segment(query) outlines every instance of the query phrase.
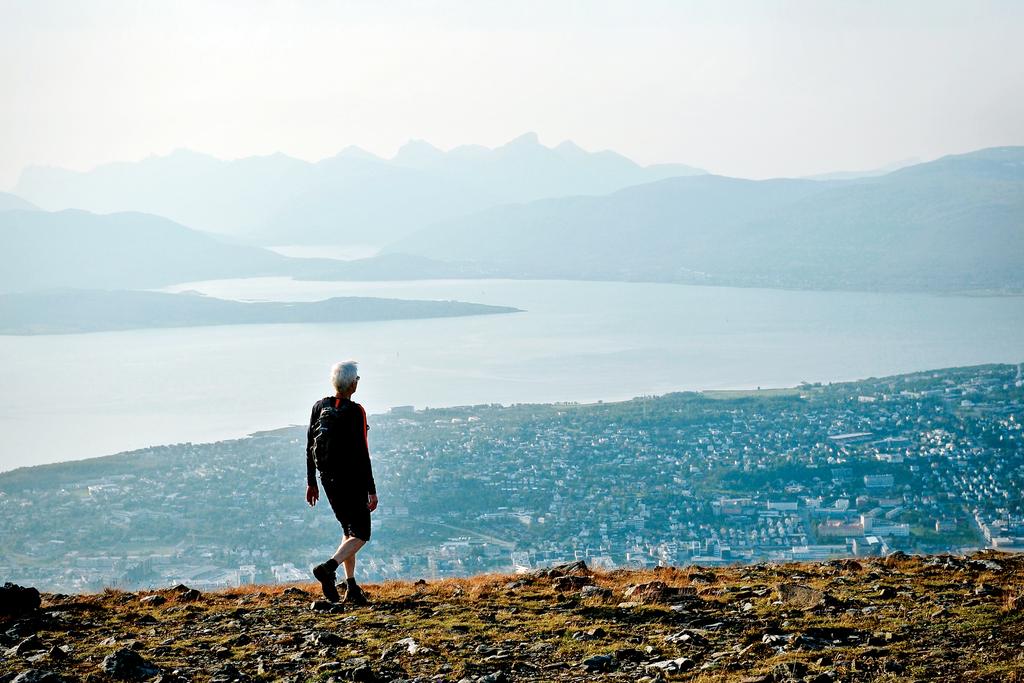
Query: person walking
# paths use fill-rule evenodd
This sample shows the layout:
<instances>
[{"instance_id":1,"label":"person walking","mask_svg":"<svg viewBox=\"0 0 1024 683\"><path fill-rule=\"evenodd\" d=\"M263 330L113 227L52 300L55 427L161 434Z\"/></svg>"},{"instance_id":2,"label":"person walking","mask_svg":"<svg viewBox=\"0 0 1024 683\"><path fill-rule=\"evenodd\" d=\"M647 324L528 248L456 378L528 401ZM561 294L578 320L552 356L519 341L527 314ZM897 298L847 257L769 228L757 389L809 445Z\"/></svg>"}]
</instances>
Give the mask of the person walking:
<instances>
[{"instance_id":1,"label":"person walking","mask_svg":"<svg viewBox=\"0 0 1024 683\"><path fill-rule=\"evenodd\" d=\"M321 586L325 597L334 603L341 600L336 584L336 571L339 566L344 567L346 582L345 604L367 605L367 598L355 580L356 554L370 539L370 513L378 507L378 499L370 461L367 436L368 427L364 407L350 399L357 389L359 379L357 362L350 360L337 363L331 368L331 381L336 394L319 400L313 405L307 434L306 457L307 482L306 501L312 508L318 502L320 493L316 477L318 470L324 492L344 534L341 543L332 557L311 569Z\"/></svg>"}]
</instances>

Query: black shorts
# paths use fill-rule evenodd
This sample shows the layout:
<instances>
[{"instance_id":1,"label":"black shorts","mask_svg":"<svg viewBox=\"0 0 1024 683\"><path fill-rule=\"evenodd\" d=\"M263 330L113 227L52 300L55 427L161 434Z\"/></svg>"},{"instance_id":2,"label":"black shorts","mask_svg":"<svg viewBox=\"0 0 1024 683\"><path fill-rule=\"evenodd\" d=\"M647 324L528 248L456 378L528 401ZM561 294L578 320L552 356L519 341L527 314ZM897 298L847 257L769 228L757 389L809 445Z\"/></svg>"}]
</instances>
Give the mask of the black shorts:
<instances>
[{"instance_id":1,"label":"black shorts","mask_svg":"<svg viewBox=\"0 0 1024 683\"><path fill-rule=\"evenodd\" d=\"M357 538L365 542L369 540L371 535L370 512L368 506L368 496L366 492L353 492L344 488L335 480L329 477L321 475L324 492L337 519L341 525L345 535Z\"/></svg>"}]
</instances>

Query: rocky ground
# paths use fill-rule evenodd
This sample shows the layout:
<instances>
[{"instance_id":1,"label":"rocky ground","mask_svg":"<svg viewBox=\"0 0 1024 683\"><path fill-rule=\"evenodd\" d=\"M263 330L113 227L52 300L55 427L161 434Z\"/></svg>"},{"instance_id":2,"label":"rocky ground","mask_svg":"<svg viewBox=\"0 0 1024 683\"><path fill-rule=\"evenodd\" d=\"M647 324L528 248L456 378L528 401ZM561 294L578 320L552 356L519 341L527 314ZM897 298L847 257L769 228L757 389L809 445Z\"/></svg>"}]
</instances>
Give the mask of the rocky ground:
<instances>
[{"instance_id":1,"label":"rocky ground","mask_svg":"<svg viewBox=\"0 0 1024 683\"><path fill-rule=\"evenodd\" d=\"M141 680L162 681L457 681L477 683L505 681L936 681L1024 681L1024 557L983 552L969 557L944 556L832 561L820 564L760 565L719 569L694 568L592 573L581 563L523 576L487 576L470 579L387 583L365 587L373 602L370 607L347 607L322 601L317 584L245 588L205 594L183 587L137 593L115 591L79 596L44 594L35 608L33 591L20 592L8 585L0 596L0 682Z\"/></svg>"}]
</instances>

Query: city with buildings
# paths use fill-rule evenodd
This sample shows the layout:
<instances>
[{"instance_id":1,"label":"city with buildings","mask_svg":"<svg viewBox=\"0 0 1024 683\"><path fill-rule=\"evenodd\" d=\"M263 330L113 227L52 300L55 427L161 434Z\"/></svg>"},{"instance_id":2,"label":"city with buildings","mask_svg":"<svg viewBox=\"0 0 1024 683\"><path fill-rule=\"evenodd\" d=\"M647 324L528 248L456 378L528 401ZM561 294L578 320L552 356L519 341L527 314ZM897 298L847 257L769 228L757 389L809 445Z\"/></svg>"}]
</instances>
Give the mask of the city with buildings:
<instances>
[{"instance_id":1,"label":"city with buildings","mask_svg":"<svg viewBox=\"0 0 1024 683\"><path fill-rule=\"evenodd\" d=\"M359 557L359 573L366 580L452 576L527 570L579 558L606 568L775 562L906 552L956 552L974 548L1024 549L1024 379L1021 366L987 365L785 390L669 394L616 403L471 406L423 410L405 406L371 418L371 450L381 503L373 518L373 538ZM0 474L0 574L9 580L64 592L184 584L201 588L309 579L308 566L329 556L341 533L325 500L313 510L305 505L304 426L215 443L160 446L97 459L22 469Z\"/></svg>"}]
</instances>

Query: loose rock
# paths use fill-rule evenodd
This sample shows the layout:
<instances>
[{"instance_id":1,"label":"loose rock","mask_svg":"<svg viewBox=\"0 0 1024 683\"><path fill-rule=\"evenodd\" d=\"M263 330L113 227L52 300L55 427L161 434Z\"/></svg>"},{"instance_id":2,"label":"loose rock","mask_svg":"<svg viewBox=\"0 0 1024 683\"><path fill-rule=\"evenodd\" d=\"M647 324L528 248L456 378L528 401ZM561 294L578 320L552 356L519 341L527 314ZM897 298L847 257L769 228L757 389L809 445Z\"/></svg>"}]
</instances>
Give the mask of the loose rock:
<instances>
[{"instance_id":1,"label":"loose rock","mask_svg":"<svg viewBox=\"0 0 1024 683\"><path fill-rule=\"evenodd\" d=\"M607 635L606 631L600 627L597 627L585 630L579 631L572 634L572 638L575 640L591 640L603 638Z\"/></svg>"},{"instance_id":2,"label":"loose rock","mask_svg":"<svg viewBox=\"0 0 1024 683\"><path fill-rule=\"evenodd\" d=\"M696 596L696 589L692 587L670 587L659 580L646 583L629 586L624 593L624 597L644 603L652 603L667 602L682 598L690 598Z\"/></svg>"},{"instance_id":3,"label":"loose rock","mask_svg":"<svg viewBox=\"0 0 1024 683\"><path fill-rule=\"evenodd\" d=\"M21 672L11 679L11 683L66 683L66 679L59 675L49 671L37 669L28 669Z\"/></svg>"},{"instance_id":4,"label":"loose rock","mask_svg":"<svg viewBox=\"0 0 1024 683\"><path fill-rule=\"evenodd\" d=\"M101 666L105 673L115 678L123 680L142 680L156 675L160 672L158 668L150 663L135 651L127 648L122 648L104 658Z\"/></svg>"},{"instance_id":5,"label":"loose rock","mask_svg":"<svg viewBox=\"0 0 1024 683\"><path fill-rule=\"evenodd\" d=\"M596 598L607 599L612 597L613 591L609 588L602 587L594 585L587 585L582 587L580 594L580 598Z\"/></svg>"},{"instance_id":6,"label":"loose rock","mask_svg":"<svg viewBox=\"0 0 1024 683\"><path fill-rule=\"evenodd\" d=\"M385 649L381 656L381 660L388 660L403 654L414 655L423 650L412 637L408 637L398 640Z\"/></svg>"},{"instance_id":7,"label":"loose rock","mask_svg":"<svg viewBox=\"0 0 1024 683\"><path fill-rule=\"evenodd\" d=\"M686 671L690 670L696 666L696 662L690 658L682 657L683 658L661 660L648 664L646 668L649 670L659 671L667 673Z\"/></svg>"},{"instance_id":8,"label":"loose rock","mask_svg":"<svg viewBox=\"0 0 1024 683\"><path fill-rule=\"evenodd\" d=\"M39 609L41 602L40 592L35 587L24 587L8 582L0 588L0 615L19 615L31 612Z\"/></svg>"},{"instance_id":9,"label":"loose rock","mask_svg":"<svg viewBox=\"0 0 1024 683\"><path fill-rule=\"evenodd\" d=\"M791 583L784 583L777 586L778 596L786 608L807 611L825 605L828 599L827 593L801 584Z\"/></svg>"},{"instance_id":10,"label":"loose rock","mask_svg":"<svg viewBox=\"0 0 1024 683\"><path fill-rule=\"evenodd\" d=\"M228 663L216 671L211 678L211 683L237 683L250 680L232 664Z\"/></svg>"},{"instance_id":11,"label":"loose rock","mask_svg":"<svg viewBox=\"0 0 1024 683\"><path fill-rule=\"evenodd\" d=\"M37 635L32 635L18 643L16 646L9 648L6 652L6 656L23 656L34 651L44 649L45 645Z\"/></svg>"},{"instance_id":12,"label":"loose rock","mask_svg":"<svg viewBox=\"0 0 1024 683\"><path fill-rule=\"evenodd\" d=\"M614 658L609 655L600 654L592 656L584 660L581 664L588 672L605 672L610 671L614 668L615 662Z\"/></svg>"},{"instance_id":13,"label":"loose rock","mask_svg":"<svg viewBox=\"0 0 1024 683\"><path fill-rule=\"evenodd\" d=\"M558 592L567 592L580 589L593 584L593 580L590 576L572 575L556 576L552 582L553 588Z\"/></svg>"},{"instance_id":14,"label":"loose rock","mask_svg":"<svg viewBox=\"0 0 1024 683\"><path fill-rule=\"evenodd\" d=\"M336 611L338 606L336 604L326 600L316 600L311 603L310 608L313 611L328 612L332 612Z\"/></svg>"},{"instance_id":15,"label":"loose rock","mask_svg":"<svg viewBox=\"0 0 1024 683\"><path fill-rule=\"evenodd\" d=\"M553 578L559 576L575 575L580 576L588 575L591 573L584 560L578 560L573 562L554 566L549 568L541 569L534 572L532 576Z\"/></svg>"}]
</instances>

